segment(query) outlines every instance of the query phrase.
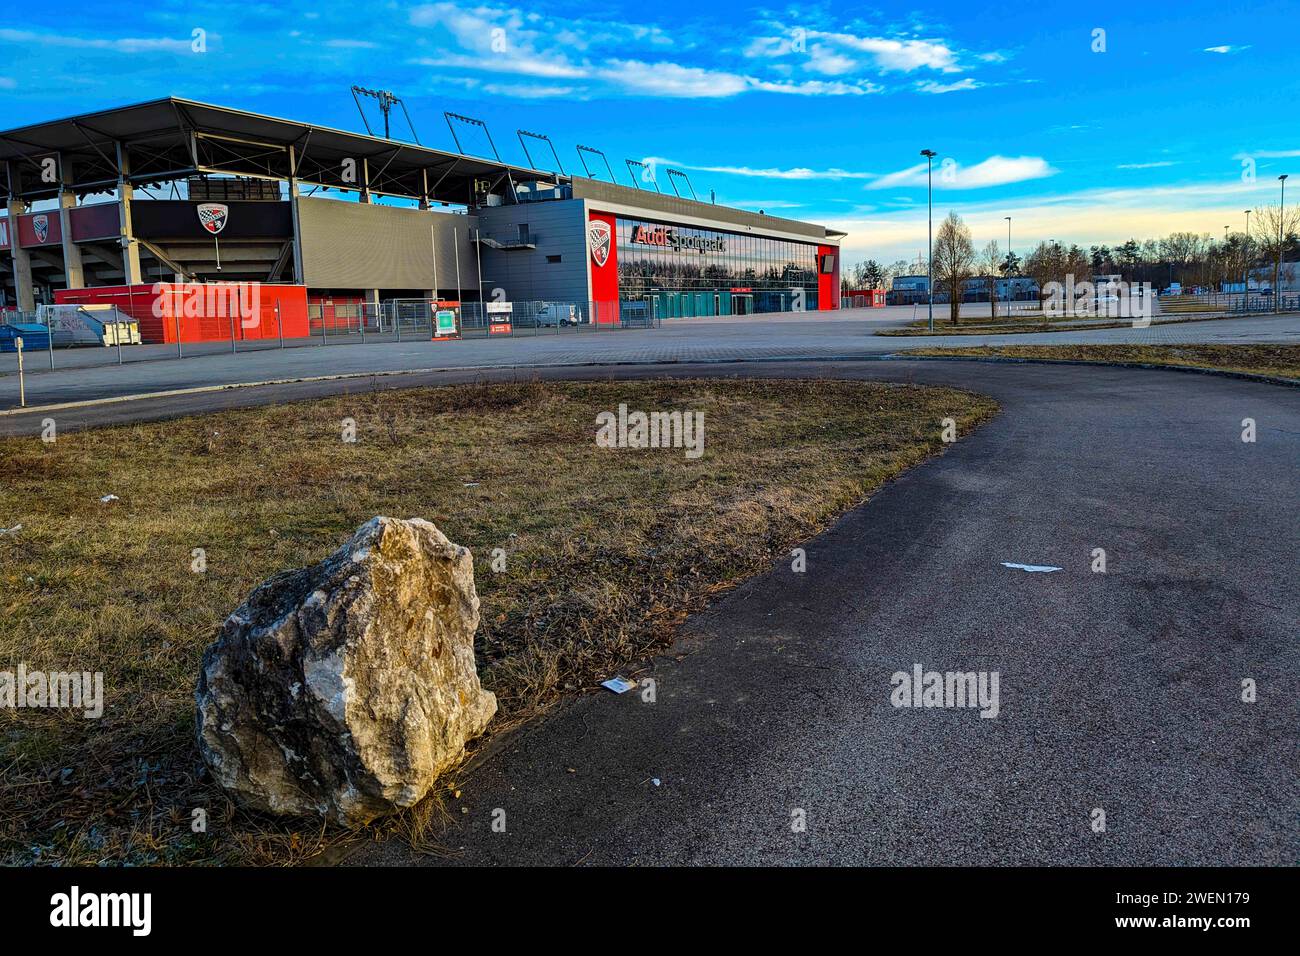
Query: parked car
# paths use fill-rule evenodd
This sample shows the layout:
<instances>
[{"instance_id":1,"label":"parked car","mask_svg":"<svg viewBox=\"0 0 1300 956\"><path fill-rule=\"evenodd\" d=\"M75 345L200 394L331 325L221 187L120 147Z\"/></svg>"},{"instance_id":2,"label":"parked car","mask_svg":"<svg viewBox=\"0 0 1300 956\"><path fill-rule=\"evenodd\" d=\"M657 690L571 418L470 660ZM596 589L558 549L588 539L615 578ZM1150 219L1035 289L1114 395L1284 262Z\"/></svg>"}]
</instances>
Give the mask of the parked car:
<instances>
[{"instance_id":1,"label":"parked car","mask_svg":"<svg viewBox=\"0 0 1300 956\"><path fill-rule=\"evenodd\" d=\"M580 320L576 307L572 304L540 303L534 316L536 327L558 327L562 325L578 325Z\"/></svg>"}]
</instances>

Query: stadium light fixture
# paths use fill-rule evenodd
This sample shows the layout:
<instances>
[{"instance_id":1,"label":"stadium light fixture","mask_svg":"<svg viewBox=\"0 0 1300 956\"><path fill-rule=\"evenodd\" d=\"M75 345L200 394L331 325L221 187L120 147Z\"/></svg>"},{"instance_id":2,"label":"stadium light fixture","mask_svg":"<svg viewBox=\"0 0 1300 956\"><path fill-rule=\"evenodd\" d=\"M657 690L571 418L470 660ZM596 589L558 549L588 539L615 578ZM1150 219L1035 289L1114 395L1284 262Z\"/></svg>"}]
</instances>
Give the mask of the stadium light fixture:
<instances>
[{"instance_id":1,"label":"stadium light fixture","mask_svg":"<svg viewBox=\"0 0 1300 956\"><path fill-rule=\"evenodd\" d=\"M387 90L373 90L355 85L350 88L360 114L369 135L374 135L371 129L359 99L359 95L364 95L376 99L384 121L384 139L391 139L390 130L390 115L393 104L401 106L402 111L415 142L419 144L420 140L412 124L404 103L401 99L392 92Z\"/></svg>"},{"instance_id":2,"label":"stadium light fixture","mask_svg":"<svg viewBox=\"0 0 1300 956\"><path fill-rule=\"evenodd\" d=\"M639 168L647 173L651 170L646 163L639 161L628 159L624 161L628 167L635 187L640 188L637 182L637 174L634 167ZM652 183L657 193L661 192L653 175L644 175L643 178Z\"/></svg>"},{"instance_id":3,"label":"stadium light fixture","mask_svg":"<svg viewBox=\"0 0 1300 956\"><path fill-rule=\"evenodd\" d=\"M615 183L615 178L612 169L605 154L600 150L579 144L577 150L585 172L588 178L596 178L591 175L590 170L585 161L584 153L591 153L600 156L605 163L610 176L611 183Z\"/></svg>"},{"instance_id":4,"label":"stadium light fixture","mask_svg":"<svg viewBox=\"0 0 1300 956\"><path fill-rule=\"evenodd\" d=\"M558 170L561 175L567 175L563 167L554 145L548 136L520 129L516 131L530 167L534 169L538 168L534 162L528 150L524 137L529 137L543 141L551 148Z\"/></svg>"}]
</instances>

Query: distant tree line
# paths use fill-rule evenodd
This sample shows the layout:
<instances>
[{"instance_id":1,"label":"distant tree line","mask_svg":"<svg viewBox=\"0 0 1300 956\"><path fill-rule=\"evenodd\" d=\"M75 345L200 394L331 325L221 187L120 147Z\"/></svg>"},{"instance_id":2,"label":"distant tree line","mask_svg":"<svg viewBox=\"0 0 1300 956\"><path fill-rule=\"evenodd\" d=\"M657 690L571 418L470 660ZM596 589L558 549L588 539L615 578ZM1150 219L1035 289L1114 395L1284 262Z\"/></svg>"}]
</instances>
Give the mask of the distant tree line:
<instances>
[{"instance_id":1,"label":"distant tree line","mask_svg":"<svg viewBox=\"0 0 1300 956\"><path fill-rule=\"evenodd\" d=\"M1300 207L1286 209L1273 204L1250 211L1250 233L1227 231L1224 236L1180 231L1159 239L1130 239L1120 246L1094 245L1085 250L1078 245L1042 241L1022 259L1013 252L1002 255L993 241L977 253L968 227L954 211L937 228L933 252L935 291L953 291L973 277L985 278L991 295L996 272L1005 277L1026 276L1035 280L1040 290L1050 282L1062 282L1072 273L1076 282L1102 275L1118 275L1129 283L1148 282L1159 290L1178 282L1183 288L1199 287L1216 290L1226 284L1240 283L1245 275L1268 277L1270 268L1274 273L1271 284L1275 289L1280 278L1295 279L1295 263L1300 262ZM916 261L899 260L888 267L871 258L847 268L841 278L845 289L890 288L894 277L927 274L927 264L919 254Z\"/></svg>"}]
</instances>

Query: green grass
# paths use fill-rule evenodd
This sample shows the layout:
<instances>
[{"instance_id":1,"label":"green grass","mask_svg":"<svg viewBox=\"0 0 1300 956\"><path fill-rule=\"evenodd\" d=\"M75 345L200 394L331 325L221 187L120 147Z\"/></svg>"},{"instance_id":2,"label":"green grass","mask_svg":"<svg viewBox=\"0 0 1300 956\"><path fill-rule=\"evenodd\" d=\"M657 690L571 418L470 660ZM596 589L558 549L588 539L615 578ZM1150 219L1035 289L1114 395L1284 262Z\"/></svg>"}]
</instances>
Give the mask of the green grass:
<instances>
[{"instance_id":1,"label":"green grass","mask_svg":"<svg viewBox=\"0 0 1300 956\"><path fill-rule=\"evenodd\" d=\"M320 855L342 838L314 821L275 820L238 809L209 781L193 741L193 690L202 651L223 619L259 583L277 571L320 561L374 514L426 517L474 553L483 611L476 647L483 683L498 695L500 710L488 733L499 733L541 713L562 694L584 692L666 646L684 617L805 540L899 473L940 450L940 419L952 416L967 430L996 412L992 400L947 388L825 381L674 381L487 385L377 392L62 435L49 446L36 438L0 440L0 527L24 526L0 538L0 667L104 671L106 710L100 721L58 711L0 711L0 861L82 864L221 862L288 865ZM693 461L678 450L612 450L595 447L596 414L624 402L632 409L704 411L706 453ZM371 828L368 837L426 840L446 795L459 787L455 772L421 807ZM208 833L190 833L192 809L207 810ZM341 441L344 418L356 419L357 443ZM206 550L206 573L190 570L194 548ZM490 570L494 547L508 555L504 574Z\"/></svg>"}]
</instances>

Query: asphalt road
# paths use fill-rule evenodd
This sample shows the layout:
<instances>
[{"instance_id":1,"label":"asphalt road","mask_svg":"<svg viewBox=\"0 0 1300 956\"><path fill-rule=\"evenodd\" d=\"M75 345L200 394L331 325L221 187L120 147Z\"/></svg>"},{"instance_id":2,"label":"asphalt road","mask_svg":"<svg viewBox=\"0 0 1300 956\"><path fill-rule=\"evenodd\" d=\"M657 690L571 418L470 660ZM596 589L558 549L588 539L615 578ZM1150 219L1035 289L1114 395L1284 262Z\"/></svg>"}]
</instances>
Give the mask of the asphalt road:
<instances>
[{"instance_id":1,"label":"asphalt road","mask_svg":"<svg viewBox=\"0 0 1300 956\"><path fill-rule=\"evenodd\" d=\"M1300 858L1297 599L1300 400L1290 388L1159 371L904 362L750 367L746 374L856 377L954 385L992 393L1005 407L998 419L891 485L807 546L807 572L798 575L784 562L689 621L678 646L639 673L656 681L656 701L604 692L578 698L483 754L461 785L466 809L441 841L454 853L448 858L417 857L395 844L365 849L351 862L501 864L1124 864L1211 865L1293 864ZM989 720L970 709L899 709L890 705L891 675L919 663L927 669L999 672L1000 713ZM1002 561L1063 567L1052 574L1002 567ZM1241 420L1257 421L1258 441L1241 442ZM1106 549L1107 573L1091 571L1094 548ZM1256 681L1257 701L1242 702L1242 679ZM505 833L492 830L496 809L504 810ZM1105 832L1092 830L1096 810L1105 812ZM796 811L803 811L804 832L791 830Z\"/></svg>"},{"instance_id":2,"label":"asphalt road","mask_svg":"<svg viewBox=\"0 0 1300 956\"><path fill-rule=\"evenodd\" d=\"M1296 567L1300 565L1300 393L1290 388L1172 371L969 363L868 361L554 368L527 373L552 378L726 375L863 378L953 385L991 394L1004 405L1000 417L886 488L807 546L807 571L796 575L784 561L688 622L678 646L637 674L656 680L656 700L602 692L577 698L485 751L462 782L464 808L444 837L450 858L417 857L396 844L363 847L348 862L502 864L1294 864L1300 856L1300 770ZM98 406L60 413L61 426L159 417L371 387L368 379L294 384ZM999 714L986 720L973 709L893 708L891 675L917 664L928 670L998 672ZM377 388L516 375L498 370L425 373L374 380ZM1002 561L1061 566L1054 574L1007 569ZM9 428L31 434L39 423L30 416L8 418ZM1106 549L1107 573L1090 570L1094 548ZM1241 442L1243 418L1257 422L1257 442ZM1255 703L1240 699L1245 677L1257 684ZM495 809L504 810L505 833L492 830ZM1091 829L1096 810L1105 811L1105 832Z\"/></svg>"},{"instance_id":3,"label":"asphalt road","mask_svg":"<svg viewBox=\"0 0 1300 956\"><path fill-rule=\"evenodd\" d=\"M1027 335L904 337L876 336L874 332L911 320L911 309L814 314L670 322L661 329L552 334L520 338L445 342L415 341L274 348L231 354L226 350L178 359L149 345L140 354L126 349L127 363L117 366L114 349L57 353L52 372L43 353L27 355L26 397L29 405L60 404L175 390L326 376L436 369L505 369L612 363L672 363L817 358L874 357L923 346L999 344L1175 344L1186 343L1245 344L1263 342L1300 343L1300 314L1097 330L1084 329ZM12 355L0 355L0 412L19 407L19 392ZM63 363L93 358L99 363L91 367L64 367ZM153 355L152 360L139 360L136 355Z\"/></svg>"}]
</instances>

